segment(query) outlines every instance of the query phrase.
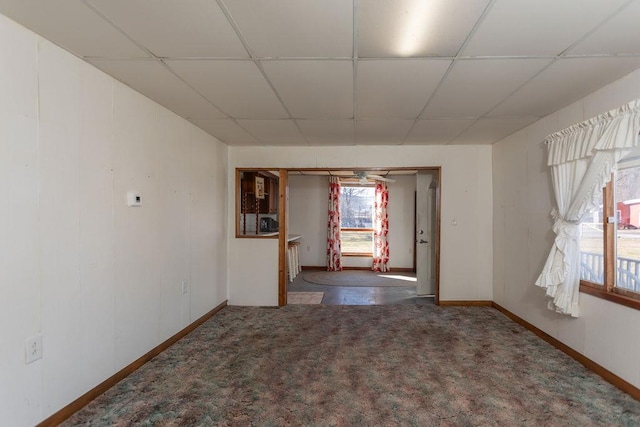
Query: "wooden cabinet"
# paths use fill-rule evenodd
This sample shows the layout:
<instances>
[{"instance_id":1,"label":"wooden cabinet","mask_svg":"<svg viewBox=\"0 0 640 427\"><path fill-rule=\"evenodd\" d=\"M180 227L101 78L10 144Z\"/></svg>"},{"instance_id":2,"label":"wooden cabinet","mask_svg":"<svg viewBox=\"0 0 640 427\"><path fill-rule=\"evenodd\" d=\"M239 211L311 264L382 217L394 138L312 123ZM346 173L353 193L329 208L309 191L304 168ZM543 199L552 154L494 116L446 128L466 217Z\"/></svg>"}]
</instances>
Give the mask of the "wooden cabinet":
<instances>
[{"instance_id":1,"label":"wooden cabinet","mask_svg":"<svg viewBox=\"0 0 640 427\"><path fill-rule=\"evenodd\" d=\"M273 176L269 173L260 171L254 172L244 171L241 176L241 213L276 214L278 209L278 192L279 186L277 177ZM265 198L258 198L255 196L262 192Z\"/></svg>"},{"instance_id":2,"label":"wooden cabinet","mask_svg":"<svg viewBox=\"0 0 640 427\"><path fill-rule=\"evenodd\" d=\"M279 184L278 180L274 179L269 179L269 184L268 188L269 192L268 194L269 204L269 213L275 214L278 210L279 196Z\"/></svg>"}]
</instances>

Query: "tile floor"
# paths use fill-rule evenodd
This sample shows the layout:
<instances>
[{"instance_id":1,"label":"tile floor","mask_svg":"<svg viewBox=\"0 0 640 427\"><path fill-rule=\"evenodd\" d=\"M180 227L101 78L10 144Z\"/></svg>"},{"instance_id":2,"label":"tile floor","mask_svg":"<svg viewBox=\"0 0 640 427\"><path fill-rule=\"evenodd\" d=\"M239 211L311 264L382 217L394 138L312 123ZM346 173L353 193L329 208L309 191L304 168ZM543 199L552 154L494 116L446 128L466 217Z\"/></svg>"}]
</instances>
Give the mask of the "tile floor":
<instances>
[{"instance_id":1,"label":"tile floor","mask_svg":"<svg viewBox=\"0 0 640 427\"><path fill-rule=\"evenodd\" d=\"M364 287L360 286L356 287L343 286L321 285L306 282L304 279L305 270L296 277L292 283L288 283L288 292L324 292L324 297L321 304L334 305L381 305L404 304L429 305L434 304L434 297L416 297L416 290L415 286L403 287Z\"/></svg>"}]
</instances>

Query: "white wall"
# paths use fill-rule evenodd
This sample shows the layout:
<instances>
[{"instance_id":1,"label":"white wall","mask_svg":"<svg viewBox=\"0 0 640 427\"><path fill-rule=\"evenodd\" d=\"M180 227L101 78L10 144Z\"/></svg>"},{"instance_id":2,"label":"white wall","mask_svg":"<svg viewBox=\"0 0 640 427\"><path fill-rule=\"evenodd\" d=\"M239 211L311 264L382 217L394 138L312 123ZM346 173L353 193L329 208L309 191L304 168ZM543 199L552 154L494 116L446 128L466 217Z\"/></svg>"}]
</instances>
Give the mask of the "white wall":
<instances>
[{"instance_id":1,"label":"white wall","mask_svg":"<svg viewBox=\"0 0 640 427\"><path fill-rule=\"evenodd\" d=\"M326 266L326 247L328 212L328 176L302 176L290 175L289 180L289 227L291 233L301 234L299 251L301 266Z\"/></svg>"},{"instance_id":2,"label":"white wall","mask_svg":"<svg viewBox=\"0 0 640 427\"><path fill-rule=\"evenodd\" d=\"M441 278L440 299L445 300L492 300L492 272L493 257L492 248L492 199L491 146L343 146L337 147L229 147L229 183L228 188L230 200L235 197L235 168L265 167L270 169L287 168L348 168L442 166L442 207ZM277 256L267 264L260 262L260 268L248 269L247 264L229 266L229 304L255 304L257 300L256 292L260 291L260 305L277 305ZM230 257L241 256L247 260L270 258L277 250L277 240L257 246L254 239L240 239L230 234L229 239ZM228 229L235 229L235 207L230 205ZM453 217L457 218L457 226L450 225Z\"/></svg>"},{"instance_id":3,"label":"white wall","mask_svg":"<svg viewBox=\"0 0 640 427\"><path fill-rule=\"evenodd\" d=\"M395 183L388 183L389 195L388 216L389 214L389 233L388 237L389 243L390 260L389 264L391 268L413 268L414 249L415 237L415 195L417 179L415 175L409 176L394 175Z\"/></svg>"},{"instance_id":4,"label":"white wall","mask_svg":"<svg viewBox=\"0 0 640 427\"><path fill-rule=\"evenodd\" d=\"M0 187L0 351L0 417L3 425L34 425L83 394L226 299L226 214L227 148L197 128L68 53L0 16ZM25 338L39 334L43 340L43 359L25 365ZM131 190L141 192L143 207L126 208L125 193ZM180 282L187 280L189 292L183 295Z\"/></svg>"},{"instance_id":5,"label":"white wall","mask_svg":"<svg viewBox=\"0 0 640 427\"><path fill-rule=\"evenodd\" d=\"M300 258L302 266L326 266L326 245L328 177L324 176L302 175L292 175L289 180L289 197L290 209L289 218L290 232L301 234ZM413 268L414 228L414 194L416 186L416 176L393 175L396 182L388 183L389 195L389 214L390 230L389 234L390 254L390 268ZM360 266L371 267L371 257L342 257L342 264L346 267Z\"/></svg>"},{"instance_id":6,"label":"white wall","mask_svg":"<svg viewBox=\"0 0 640 427\"><path fill-rule=\"evenodd\" d=\"M640 336L637 332L637 326L640 322L640 311L632 309L585 294L580 294L581 317L577 319L559 315L547 309L543 289L536 287L534 283L543 266L553 242L552 221L549 214L554 203L549 172L546 163L546 150L543 141L546 136L640 97L640 70L631 74L548 116L493 146L494 226L494 300L498 303L636 386L640 387Z\"/></svg>"}]
</instances>

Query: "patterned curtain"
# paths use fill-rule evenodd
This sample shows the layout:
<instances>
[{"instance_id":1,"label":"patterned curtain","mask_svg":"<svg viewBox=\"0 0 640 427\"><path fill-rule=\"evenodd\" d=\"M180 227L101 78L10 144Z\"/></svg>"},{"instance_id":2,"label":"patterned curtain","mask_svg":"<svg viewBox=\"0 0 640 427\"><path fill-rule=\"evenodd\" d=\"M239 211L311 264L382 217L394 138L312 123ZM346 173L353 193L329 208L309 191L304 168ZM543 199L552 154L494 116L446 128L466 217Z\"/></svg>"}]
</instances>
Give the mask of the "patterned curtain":
<instances>
[{"instance_id":1,"label":"patterned curtain","mask_svg":"<svg viewBox=\"0 0 640 427\"><path fill-rule=\"evenodd\" d=\"M388 214L387 210L388 202L388 191L386 182L376 181L375 192L374 217L373 222L374 234L373 238L374 242L373 264L372 271L386 272L389 271L388 260L389 262L389 245L387 240L389 227Z\"/></svg>"},{"instance_id":2,"label":"patterned curtain","mask_svg":"<svg viewBox=\"0 0 640 427\"><path fill-rule=\"evenodd\" d=\"M327 271L338 271L342 270L341 259L340 216L340 195L341 185L338 177L330 176L329 181L329 195L328 218L327 253Z\"/></svg>"}]
</instances>

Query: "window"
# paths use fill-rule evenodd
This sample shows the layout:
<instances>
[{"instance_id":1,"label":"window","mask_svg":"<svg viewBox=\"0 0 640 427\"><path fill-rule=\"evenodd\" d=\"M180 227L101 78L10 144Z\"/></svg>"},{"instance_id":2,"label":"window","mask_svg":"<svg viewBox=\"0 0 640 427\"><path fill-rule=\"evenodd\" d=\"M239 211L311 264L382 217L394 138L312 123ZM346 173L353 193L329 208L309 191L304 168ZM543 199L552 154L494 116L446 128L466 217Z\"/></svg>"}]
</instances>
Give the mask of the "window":
<instances>
[{"instance_id":1,"label":"window","mask_svg":"<svg viewBox=\"0 0 640 427\"><path fill-rule=\"evenodd\" d=\"M612 179L604 188L601 195L601 205L588 216L581 225L582 236L580 241L581 259L581 291L640 308L640 158L631 159L624 159L618 165L618 170L613 173Z\"/></svg>"},{"instance_id":2,"label":"window","mask_svg":"<svg viewBox=\"0 0 640 427\"><path fill-rule=\"evenodd\" d=\"M375 188L371 186L362 186L343 184L341 187L340 202L341 232L341 247L342 255L349 256L372 256L373 248L373 212L375 196Z\"/></svg>"}]
</instances>

